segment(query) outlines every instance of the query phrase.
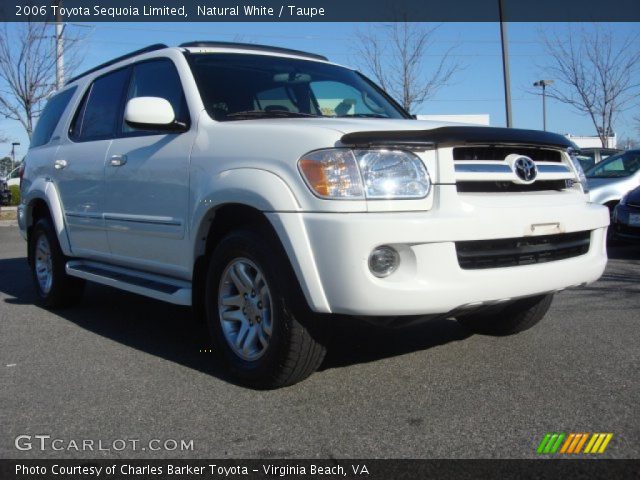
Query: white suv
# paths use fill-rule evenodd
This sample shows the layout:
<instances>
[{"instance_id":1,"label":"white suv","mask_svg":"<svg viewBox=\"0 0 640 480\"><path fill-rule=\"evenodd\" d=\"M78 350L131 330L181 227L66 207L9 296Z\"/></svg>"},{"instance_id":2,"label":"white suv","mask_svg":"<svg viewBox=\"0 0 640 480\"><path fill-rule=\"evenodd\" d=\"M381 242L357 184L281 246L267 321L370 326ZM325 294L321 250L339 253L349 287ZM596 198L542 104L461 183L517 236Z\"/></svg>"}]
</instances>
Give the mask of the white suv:
<instances>
[{"instance_id":1,"label":"white suv","mask_svg":"<svg viewBox=\"0 0 640 480\"><path fill-rule=\"evenodd\" d=\"M253 387L270 388L296 383L317 369L326 353L327 327L343 313L390 325L403 325L435 317L454 317L470 330L499 334L518 333L539 321L548 309L554 292L595 281L606 267L605 234L609 221L607 208L589 203L582 174L570 152L571 143L563 136L536 131L455 125L415 120L375 84L356 71L332 63L320 56L287 49L216 42L197 42L171 48L158 44L116 59L69 81L48 103L35 129L22 180L19 225L28 243L28 255L38 296L45 307L60 307L79 299L85 279L180 305L190 305L206 319L218 351L239 379Z\"/></svg>"}]
</instances>

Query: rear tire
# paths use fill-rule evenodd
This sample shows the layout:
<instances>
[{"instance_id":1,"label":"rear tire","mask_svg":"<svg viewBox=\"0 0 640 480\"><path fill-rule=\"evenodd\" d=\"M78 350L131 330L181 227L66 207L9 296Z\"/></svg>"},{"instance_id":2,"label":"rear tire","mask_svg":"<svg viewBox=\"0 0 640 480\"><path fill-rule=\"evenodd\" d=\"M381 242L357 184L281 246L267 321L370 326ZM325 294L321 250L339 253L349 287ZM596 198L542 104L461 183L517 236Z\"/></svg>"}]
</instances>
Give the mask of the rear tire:
<instances>
[{"instance_id":1,"label":"rear tire","mask_svg":"<svg viewBox=\"0 0 640 480\"><path fill-rule=\"evenodd\" d=\"M490 307L480 312L461 315L456 318L461 325L471 332L489 335L503 336L515 334L529 329L541 321L550 308L553 298L553 293L540 296L525 298L503 306Z\"/></svg>"},{"instance_id":2,"label":"rear tire","mask_svg":"<svg viewBox=\"0 0 640 480\"><path fill-rule=\"evenodd\" d=\"M326 352L326 321L310 310L302 293L285 253L279 243L267 229L257 227L240 229L230 233L219 242L212 255L208 270L205 294L206 320L217 350L225 361L234 377L244 384L253 388L270 389L295 384L315 372L322 362Z\"/></svg>"},{"instance_id":3,"label":"rear tire","mask_svg":"<svg viewBox=\"0 0 640 480\"><path fill-rule=\"evenodd\" d=\"M80 301L83 293L85 282L80 279L67 275L65 268L67 259L62 252L56 235L49 218L41 218L36 223L29 237L29 250L31 261L31 269L38 301L44 307L53 309L70 306Z\"/></svg>"}]
</instances>

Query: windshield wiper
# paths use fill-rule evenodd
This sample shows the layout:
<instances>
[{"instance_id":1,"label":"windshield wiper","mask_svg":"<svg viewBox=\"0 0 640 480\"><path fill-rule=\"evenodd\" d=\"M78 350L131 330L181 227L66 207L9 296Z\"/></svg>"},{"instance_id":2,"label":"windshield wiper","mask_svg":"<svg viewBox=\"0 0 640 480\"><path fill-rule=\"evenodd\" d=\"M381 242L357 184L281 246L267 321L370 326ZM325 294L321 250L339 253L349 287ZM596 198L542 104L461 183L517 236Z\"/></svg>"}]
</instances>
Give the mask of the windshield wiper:
<instances>
[{"instance_id":1,"label":"windshield wiper","mask_svg":"<svg viewBox=\"0 0 640 480\"><path fill-rule=\"evenodd\" d=\"M364 118L390 118L386 116L381 114L371 113L357 113L355 114L351 114L339 115L336 117L341 118L355 117Z\"/></svg>"},{"instance_id":2,"label":"windshield wiper","mask_svg":"<svg viewBox=\"0 0 640 480\"><path fill-rule=\"evenodd\" d=\"M317 117L317 115L310 114L299 112L294 112L282 110L264 111L266 110L249 110L245 111L235 112L226 115L225 119L243 119L266 118L286 118L309 117Z\"/></svg>"}]
</instances>

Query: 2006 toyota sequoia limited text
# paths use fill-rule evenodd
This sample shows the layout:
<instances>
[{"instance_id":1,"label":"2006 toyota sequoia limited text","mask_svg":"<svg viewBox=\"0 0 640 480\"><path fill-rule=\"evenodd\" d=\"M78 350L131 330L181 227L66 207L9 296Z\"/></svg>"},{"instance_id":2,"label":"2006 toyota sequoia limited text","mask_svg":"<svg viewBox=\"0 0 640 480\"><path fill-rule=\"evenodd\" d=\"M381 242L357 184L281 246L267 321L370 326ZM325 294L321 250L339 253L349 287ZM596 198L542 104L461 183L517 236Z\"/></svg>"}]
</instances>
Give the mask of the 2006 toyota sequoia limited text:
<instances>
[{"instance_id":1,"label":"2006 toyota sequoia limited text","mask_svg":"<svg viewBox=\"0 0 640 480\"><path fill-rule=\"evenodd\" d=\"M554 292L598 280L606 265L605 234L609 219L607 209L588 202L584 177L567 138L547 132L445 124L415 120L375 84L356 71L332 63L322 56L286 49L216 42L197 42L171 48L158 44L111 61L69 81L48 103L33 134L22 177L19 226L28 243L28 255L39 300L48 308L67 306L80 298L85 281L93 281L180 305L191 305L205 318L218 351L238 380L261 389L292 384L315 372L325 356L328 326L341 318L330 314L350 315L389 325L403 325L438 316L454 317L470 330L504 335L521 331L537 323L549 309Z\"/></svg>"}]
</instances>

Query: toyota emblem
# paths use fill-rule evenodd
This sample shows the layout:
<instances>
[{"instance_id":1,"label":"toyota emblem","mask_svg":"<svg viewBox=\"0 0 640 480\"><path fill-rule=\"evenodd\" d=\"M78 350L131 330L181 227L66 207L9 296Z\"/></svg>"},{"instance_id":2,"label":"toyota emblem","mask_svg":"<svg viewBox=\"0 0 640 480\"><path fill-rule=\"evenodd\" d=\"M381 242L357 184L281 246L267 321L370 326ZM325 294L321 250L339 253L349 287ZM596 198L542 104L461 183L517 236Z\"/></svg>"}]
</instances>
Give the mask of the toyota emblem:
<instances>
[{"instance_id":1,"label":"toyota emblem","mask_svg":"<svg viewBox=\"0 0 640 480\"><path fill-rule=\"evenodd\" d=\"M530 158L526 156L519 156L512 162L512 168L515 174L522 183L530 183L534 182L538 174L537 166L534 161Z\"/></svg>"}]
</instances>

